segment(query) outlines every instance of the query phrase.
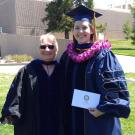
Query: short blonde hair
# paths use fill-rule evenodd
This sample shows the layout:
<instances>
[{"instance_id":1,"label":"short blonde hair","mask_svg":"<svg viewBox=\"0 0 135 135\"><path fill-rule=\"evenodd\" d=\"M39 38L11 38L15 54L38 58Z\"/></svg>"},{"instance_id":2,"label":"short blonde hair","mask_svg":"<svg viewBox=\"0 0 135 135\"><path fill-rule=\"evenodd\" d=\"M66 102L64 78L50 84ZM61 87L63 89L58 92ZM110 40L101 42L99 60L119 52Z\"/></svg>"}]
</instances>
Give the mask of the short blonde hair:
<instances>
[{"instance_id":1,"label":"short blonde hair","mask_svg":"<svg viewBox=\"0 0 135 135\"><path fill-rule=\"evenodd\" d=\"M40 42L41 44L45 42L46 41L47 42L48 41L54 43L52 44L56 46L56 48L57 52L58 50L58 43L55 36L52 34L50 33L46 33L48 34L44 34L40 36Z\"/></svg>"}]
</instances>

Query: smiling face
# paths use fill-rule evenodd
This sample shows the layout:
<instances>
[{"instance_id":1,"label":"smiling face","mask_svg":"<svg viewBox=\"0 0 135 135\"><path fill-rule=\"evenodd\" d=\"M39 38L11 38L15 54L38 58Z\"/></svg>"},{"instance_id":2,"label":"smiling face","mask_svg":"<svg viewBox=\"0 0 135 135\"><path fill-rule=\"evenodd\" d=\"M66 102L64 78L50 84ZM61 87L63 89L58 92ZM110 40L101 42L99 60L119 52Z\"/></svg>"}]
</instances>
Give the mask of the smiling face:
<instances>
[{"instance_id":1,"label":"smiling face","mask_svg":"<svg viewBox=\"0 0 135 135\"><path fill-rule=\"evenodd\" d=\"M53 61L55 58L57 54L58 50L58 45L56 39L53 35L49 34L45 34L47 35L42 35L40 38L40 49L39 47L40 51L41 59L45 61Z\"/></svg>"},{"instance_id":2,"label":"smiling face","mask_svg":"<svg viewBox=\"0 0 135 135\"><path fill-rule=\"evenodd\" d=\"M90 22L86 21L81 21L83 20L79 21L75 21L73 31L73 35L75 39L76 39L79 44L90 43L90 35L93 33L90 26Z\"/></svg>"}]
</instances>

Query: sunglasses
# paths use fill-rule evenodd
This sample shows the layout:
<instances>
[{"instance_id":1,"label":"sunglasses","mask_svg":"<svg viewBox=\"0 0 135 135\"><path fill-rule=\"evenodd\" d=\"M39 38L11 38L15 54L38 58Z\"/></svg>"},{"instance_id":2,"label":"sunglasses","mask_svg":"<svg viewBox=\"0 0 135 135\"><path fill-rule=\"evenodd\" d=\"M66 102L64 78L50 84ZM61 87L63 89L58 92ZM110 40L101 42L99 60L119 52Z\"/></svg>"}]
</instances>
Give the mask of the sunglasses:
<instances>
[{"instance_id":1,"label":"sunglasses","mask_svg":"<svg viewBox=\"0 0 135 135\"><path fill-rule=\"evenodd\" d=\"M52 50L52 48L53 50L55 46L53 45L40 45L40 49L46 49L47 47Z\"/></svg>"}]
</instances>

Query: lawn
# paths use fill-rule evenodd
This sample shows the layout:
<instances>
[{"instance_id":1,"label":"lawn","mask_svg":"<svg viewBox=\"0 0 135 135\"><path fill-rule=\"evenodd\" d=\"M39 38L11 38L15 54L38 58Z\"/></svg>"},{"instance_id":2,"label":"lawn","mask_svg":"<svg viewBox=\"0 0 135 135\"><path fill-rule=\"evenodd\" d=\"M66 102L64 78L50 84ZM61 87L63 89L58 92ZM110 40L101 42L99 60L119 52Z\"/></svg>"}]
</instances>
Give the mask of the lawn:
<instances>
[{"instance_id":1,"label":"lawn","mask_svg":"<svg viewBox=\"0 0 135 135\"><path fill-rule=\"evenodd\" d=\"M129 93L130 91L130 96L131 104L130 102L131 107L131 111L130 116L128 119L121 119L122 127L123 135L135 135L135 82L130 83L132 82L128 83Z\"/></svg>"},{"instance_id":2,"label":"lawn","mask_svg":"<svg viewBox=\"0 0 135 135\"><path fill-rule=\"evenodd\" d=\"M110 41L112 45L112 50L115 54L124 55L131 56L135 56L135 45L131 44L131 40L110 40Z\"/></svg>"},{"instance_id":3,"label":"lawn","mask_svg":"<svg viewBox=\"0 0 135 135\"><path fill-rule=\"evenodd\" d=\"M7 92L12 81L14 77L14 75L0 74L0 113L1 111L1 109L4 103ZM13 135L13 126L9 125L0 125L0 135ZM1 117L1 114L0 115Z\"/></svg>"},{"instance_id":4,"label":"lawn","mask_svg":"<svg viewBox=\"0 0 135 135\"><path fill-rule=\"evenodd\" d=\"M128 82L128 86L130 94L131 100L131 113L129 118L127 119L121 119L122 127L122 129L123 135L135 135L135 107L134 103L135 99L135 89L134 91L135 86L135 82ZM0 103L0 111L1 113L1 109L3 104L5 100L5 97L9 88L10 85L13 79L14 75L0 74L0 100L1 98ZM0 128L0 135L13 135L13 126L5 125L1 125ZM130 78L134 78L135 80L135 73L132 73L128 74L127 72L126 77Z\"/></svg>"}]
</instances>

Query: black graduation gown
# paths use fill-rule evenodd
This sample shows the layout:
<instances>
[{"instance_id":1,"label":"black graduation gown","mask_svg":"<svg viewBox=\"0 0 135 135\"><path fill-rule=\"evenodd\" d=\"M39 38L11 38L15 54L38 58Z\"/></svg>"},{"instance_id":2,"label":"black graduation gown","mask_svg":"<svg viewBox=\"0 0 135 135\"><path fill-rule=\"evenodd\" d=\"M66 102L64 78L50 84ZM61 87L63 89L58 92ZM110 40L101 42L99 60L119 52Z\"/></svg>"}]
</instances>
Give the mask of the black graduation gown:
<instances>
[{"instance_id":1,"label":"black graduation gown","mask_svg":"<svg viewBox=\"0 0 135 135\"><path fill-rule=\"evenodd\" d=\"M16 76L11 86L7 96L6 101L2 110L2 117L9 115L12 115L14 118L14 134L17 135L59 135L60 119L60 88L60 68L58 64L56 64L54 71L50 77L48 77L48 76L44 70L39 60L34 60L29 64L21 69Z\"/></svg>"},{"instance_id":2,"label":"black graduation gown","mask_svg":"<svg viewBox=\"0 0 135 135\"><path fill-rule=\"evenodd\" d=\"M112 52L106 49L102 49L98 54L89 60L82 63L78 63L74 62L69 58L68 58L66 53L64 53L61 59L62 64L65 69L65 86L63 95L63 103L64 123L64 127L65 135L121 135L121 128L119 118L120 117L128 118L130 112L129 103L129 95L123 71L117 59L113 54ZM75 107L71 106L72 98L74 89L78 89L97 93L101 94L100 104L96 107L101 111L105 112L105 114L97 118L96 118L89 113L88 110Z\"/></svg>"}]
</instances>

